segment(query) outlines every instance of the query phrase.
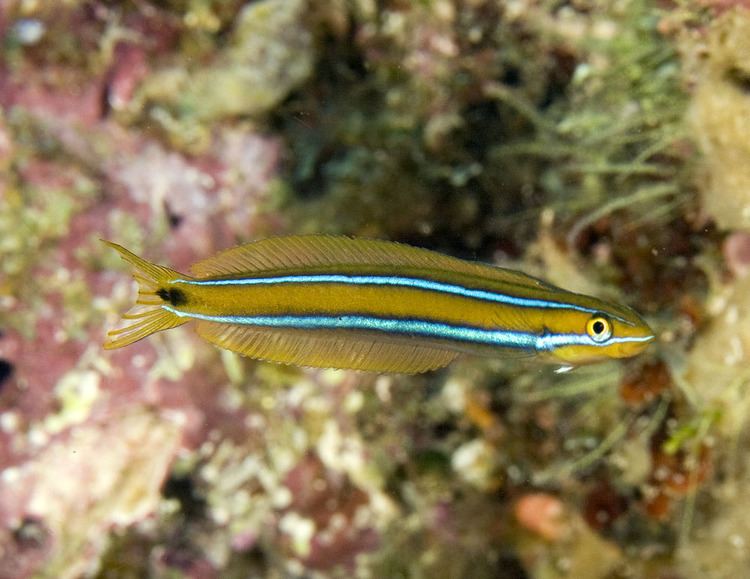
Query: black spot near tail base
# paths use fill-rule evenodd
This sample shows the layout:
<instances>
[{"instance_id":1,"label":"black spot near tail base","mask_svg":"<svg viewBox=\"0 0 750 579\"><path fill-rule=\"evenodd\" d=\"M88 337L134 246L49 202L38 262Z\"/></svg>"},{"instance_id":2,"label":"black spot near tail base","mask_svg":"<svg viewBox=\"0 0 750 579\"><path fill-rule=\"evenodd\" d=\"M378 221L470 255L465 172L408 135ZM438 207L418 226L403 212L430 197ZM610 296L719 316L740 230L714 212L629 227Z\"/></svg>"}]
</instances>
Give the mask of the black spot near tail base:
<instances>
[{"instance_id":1,"label":"black spot near tail base","mask_svg":"<svg viewBox=\"0 0 750 579\"><path fill-rule=\"evenodd\" d=\"M176 307L183 305L187 303L187 298L185 294L182 290L175 288L161 288L157 290L156 294L163 300L170 303L171 305Z\"/></svg>"}]
</instances>

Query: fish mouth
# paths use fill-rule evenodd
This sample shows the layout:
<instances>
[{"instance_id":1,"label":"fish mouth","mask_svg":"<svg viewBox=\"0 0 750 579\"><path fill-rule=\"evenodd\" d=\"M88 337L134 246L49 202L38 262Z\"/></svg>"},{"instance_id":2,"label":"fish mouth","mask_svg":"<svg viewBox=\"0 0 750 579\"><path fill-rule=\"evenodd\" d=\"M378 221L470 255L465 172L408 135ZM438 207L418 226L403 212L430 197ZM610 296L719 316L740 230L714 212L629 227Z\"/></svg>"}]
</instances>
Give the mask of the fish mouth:
<instances>
[{"instance_id":1,"label":"fish mouth","mask_svg":"<svg viewBox=\"0 0 750 579\"><path fill-rule=\"evenodd\" d=\"M656 340L656 336L654 331L647 325L645 325L643 333L640 335L634 336L635 340L634 341L643 345L644 347Z\"/></svg>"},{"instance_id":2,"label":"fish mouth","mask_svg":"<svg viewBox=\"0 0 750 579\"><path fill-rule=\"evenodd\" d=\"M618 357L630 357L640 353L648 347L648 345L656 339L655 335L649 331L649 333L645 333L642 335L637 335L621 338L618 350Z\"/></svg>"},{"instance_id":3,"label":"fish mouth","mask_svg":"<svg viewBox=\"0 0 750 579\"><path fill-rule=\"evenodd\" d=\"M637 323L635 327L625 332L624 337L626 341L633 343L640 343L645 345L648 344L656 339L656 334L649 324L634 312L634 315L637 316Z\"/></svg>"},{"instance_id":4,"label":"fish mouth","mask_svg":"<svg viewBox=\"0 0 750 579\"><path fill-rule=\"evenodd\" d=\"M653 329L647 324L643 321L643 333L640 337L642 343L646 344L650 343L656 339L656 335Z\"/></svg>"}]
</instances>

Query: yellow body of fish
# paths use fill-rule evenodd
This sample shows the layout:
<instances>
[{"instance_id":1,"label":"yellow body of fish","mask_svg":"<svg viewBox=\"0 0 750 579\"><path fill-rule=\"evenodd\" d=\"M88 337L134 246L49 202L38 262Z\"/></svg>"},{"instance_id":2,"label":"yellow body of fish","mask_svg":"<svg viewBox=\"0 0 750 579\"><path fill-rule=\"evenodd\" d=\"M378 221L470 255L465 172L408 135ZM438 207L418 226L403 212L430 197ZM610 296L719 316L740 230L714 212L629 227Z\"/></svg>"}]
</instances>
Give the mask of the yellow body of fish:
<instances>
[{"instance_id":1,"label":"yellow body of fish","mask_svg":"<svg viewBox=\"0 0 750 579\"><path fill-rule=\"evenodd\" d=\"M122 317L132 324L109 332L105 348L122 347L160 331L195 320L200 336L217 345L254 358L290 364L390 372L416 373L442 367L462 353L489 355L539 355L568 365L632 356L642 351L654 337L649 327L632 309L560 289L520 272L467 261L392 242L320 235L272 238L233 248L192 266L191 277L148 262L115 243L105 242L134 266L140 292L136 307Z\"/></svg>"}]
</instances>

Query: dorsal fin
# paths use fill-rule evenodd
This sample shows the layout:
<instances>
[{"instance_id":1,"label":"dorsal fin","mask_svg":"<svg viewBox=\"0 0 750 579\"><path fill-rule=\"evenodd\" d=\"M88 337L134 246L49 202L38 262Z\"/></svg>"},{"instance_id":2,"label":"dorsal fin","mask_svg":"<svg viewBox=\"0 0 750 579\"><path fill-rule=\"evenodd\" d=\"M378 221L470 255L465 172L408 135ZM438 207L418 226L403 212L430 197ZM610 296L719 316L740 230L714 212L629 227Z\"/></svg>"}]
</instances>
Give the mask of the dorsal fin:
<instances>
[{"instance_id":1,"label":"dorsal fin","mask_svg":"<svg viewBox=\"0 0 750 579\"><path fill-rule=\"evenodd\" d=\"M197 278L309 267L365 265L400 266L444 270L492 279L527 287L540 288L552 288L547 283L522 273L485 264L466 261L429 250L410 246L390 241L351 238L343 236L323 235L304 235L300 236L275 237L256 241L221 252L210 258L198 262L190 268Z\"/></svg>"}]
</instances>

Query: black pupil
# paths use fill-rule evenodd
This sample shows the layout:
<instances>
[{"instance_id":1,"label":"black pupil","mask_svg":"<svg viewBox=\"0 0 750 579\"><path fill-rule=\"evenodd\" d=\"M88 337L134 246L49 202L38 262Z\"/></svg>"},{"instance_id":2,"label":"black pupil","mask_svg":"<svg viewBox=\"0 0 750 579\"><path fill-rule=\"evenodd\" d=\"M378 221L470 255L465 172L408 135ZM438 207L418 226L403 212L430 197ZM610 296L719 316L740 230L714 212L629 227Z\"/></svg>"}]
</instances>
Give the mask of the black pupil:
<instances>
[{"instance_id":1,"label":"black pupil","mask_svg":"<svg viewBox=\"0 0 750 579\"><path fill-rule=\"evenodd\" d=\"M604 322L600 321L596 321L593 325L593 329L595 334L602 334L605 330L605 326Z\"/></svg>"}]
</instances>

